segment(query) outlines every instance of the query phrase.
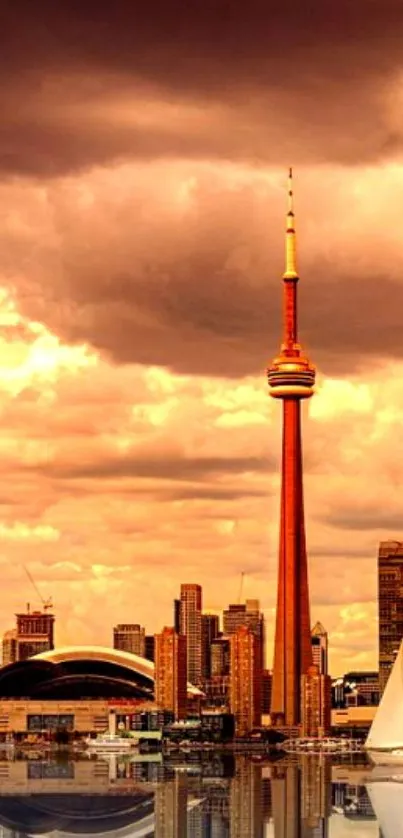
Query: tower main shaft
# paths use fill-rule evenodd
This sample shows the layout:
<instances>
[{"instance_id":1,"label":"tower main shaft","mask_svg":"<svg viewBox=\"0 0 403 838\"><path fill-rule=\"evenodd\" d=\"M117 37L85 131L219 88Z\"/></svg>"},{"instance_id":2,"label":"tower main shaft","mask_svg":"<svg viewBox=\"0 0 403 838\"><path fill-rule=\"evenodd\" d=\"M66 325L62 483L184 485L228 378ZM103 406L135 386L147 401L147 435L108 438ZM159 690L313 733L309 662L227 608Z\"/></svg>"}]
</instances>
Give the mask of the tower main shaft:
<instances>
[{"instance_id":1,"label":"tower main shaft","mask_svg":"<svg viewBox=\"0 0 403 838\"><path fill-rule=\"evenodd\" d=\"M283 400L283 425L281 509L277 604L271 714L274 723L295 727L300 721L301 676L307 672L312 663L308 577L304 519L301 423L301 400L313 396L315 379L315 368L310 362L298 343L297 302L297 285L299 277L297 272L292 183L292 173L290 169L286 237L286 269L283 276L284 294L283 340L279 356L275 358L268 370L270 396Z\"/></svg>"}]
</instances>

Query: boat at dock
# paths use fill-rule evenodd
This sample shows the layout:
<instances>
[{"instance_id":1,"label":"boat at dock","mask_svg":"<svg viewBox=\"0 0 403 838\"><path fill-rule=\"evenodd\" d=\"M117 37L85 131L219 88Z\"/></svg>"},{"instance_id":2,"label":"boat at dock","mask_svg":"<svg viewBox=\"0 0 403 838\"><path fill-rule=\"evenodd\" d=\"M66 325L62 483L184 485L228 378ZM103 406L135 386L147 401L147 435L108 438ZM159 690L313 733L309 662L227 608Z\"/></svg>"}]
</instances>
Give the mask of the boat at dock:
<instances>
[{"instance_id":1,"label":"boat at dock","mask_svg":"<svg viewBox=\"0 0 403 838\"><path fill-rule=\"evenodd\" d=\"M323 737L321 738L306 737L304 738L293 738L277 744L278 749L290 754L309 753L326 753L331 754L335 753L342 754L358 753L363 750L363 743L359 740L355 739Z\"/></svg>"},{"instance_id":2,"label":"boat at dock","mask_svg":"<svg viewBox=\"0 0 403 838\"><path fill-rule=\"evenodd\" d=\"M134 738L121 736L109 733L103 733L105 734L100 734L95 738L90 737L85 740L88 750L93 752L120 753L138 750L138 742Z\"/></svg>"}]
</instances>

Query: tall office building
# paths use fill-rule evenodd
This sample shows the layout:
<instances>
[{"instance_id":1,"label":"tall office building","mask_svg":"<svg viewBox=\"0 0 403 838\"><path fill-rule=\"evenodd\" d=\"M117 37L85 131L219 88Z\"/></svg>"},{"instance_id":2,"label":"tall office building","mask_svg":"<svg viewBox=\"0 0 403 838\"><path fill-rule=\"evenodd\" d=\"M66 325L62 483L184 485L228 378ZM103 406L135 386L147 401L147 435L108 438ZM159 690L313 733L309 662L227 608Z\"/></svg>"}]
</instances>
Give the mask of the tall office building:
<instances>
[{"instance_id":1,"label":"tall office building","mask_svg":"<svg viewBox=\"0 0 403 838\"><path fill-rule=\"evenodd\" d=\"M264 623L264 616L260 609L260 604L259 600L253 599L249 599L243 604L230 604L228 608L223 612L223 627L224 635L229 636L235 632L241 625L249 627L259 640L261 655L261 662L262 670L264 667L264 642L265 638Z\"/></svg>"},{"instance_id":2,"label":"tall office building","mask_svg":"<svg viewBox=\"0 0 403 838\"><path fill-rule=\"evenodd\" d=\"M289 186L289 200L286 230L286 269L283 275L284 313L283 338L279 354L268 369L268 379L271 396L282 401L283 416L282 476L278 583L271 715L274 725L296 727L300 723L301 703L301 676L307 672L312 664L307 556L306 549L304 516L301 418L301 400L312 397L314 391L315 369L302 350L298 340L297 327L297 284L299 279L297 270L292 181L292 173L290 169Z\"/></svg>"},{"instance_id":3,"label":"tall office building","mask_svg":"<svg viewBox=\"0 0 403 838\"><path fill-rule=\"evenodd\" d=\"M46 610L42 612L38 611L32 611L27 606L27 612L16 614L16 628L17 660L21 661L47 651L54 649L54 628L55 616Z\"/></svg>"},{"instance_id":4,"label":"tall office building","mask_svg":"<svg viewBox=\"0 0 403 838\"><path fill-rule=\"evenodd\" d=\"M186 638L182 635L178 635L172 627L165 627L161 633L155 635L155 702L161 709L173 711L176 720L186 719L187 705L186 649Z\"/></svg>"},{"instance_id":5,"label":"tall office building","mask_svg":"<svg viewBox=\"0 0 403 838\"><path fill-rule=\"evenodd\" d=\"M317 621L311 632L311 639L312 651L313 665L318 667L319 673L324 675L328 675L328 634L321 623Z\"/></svg>"},{"instance_id":6,"label":"tall office building","mask_svg":"<svg viewBox=\"0 0 403 838\"><path fill-rule=\"evenodd\" d=\"M210 651L210 668L212 677L216 676L220 677L229 675L230 671L230 640L228 636L215 637L211 644Z\"/></svg>"},{"instance_id":7,"label":"tall office building","mask_svg":"<svg viewBox=\"0 0 403 838\"><path fill-rule=\"evenodd\" d=\"M331 679L329 675L324 675L320 674L317 666L312 666L307 673L303 674L301 678L301 720L302 736L311 737L325 736L329 734L331 723Z\"/></svg>"},{"instance_id":8,"label":"tall office building","mask_svg":"<svg viewBox=\"0 0 403 838\"><path fill-rule=\"evenodd\" d=\"M177 633L181 632L180 612L181 604L181 600L179 599L174 599L174 628Z\"/></svg>"},{"instance_id":9,"label":"tall office building","mask_svg":"<svg viewBox=\"0 0 403 838\"><path fill-rule=\"evenodd\" d=\"M230 637L230 712L235 716L236 736L242 736L261 724L261 678L262 674L260 641L250 628L242 625Z\"/></svg>"},{"instance_id":10,"label":"tall office building","mask_svg":"<svg viewBox=\"0 0 403 838\"><path fill-rule=\"evenodd\" d=\"M262 673L261 689L262 709L262 715L269 715L271 707L272 680L272 671L263 668Z\"/></svg>"},{"instance_id":11,"label":"tall office building","mask_svg":"<svg viewBox=\"0 0 403 838\"><path fill-rule=\"evenodd\" d=\"M403 542L395 541L385 541L380 543L378 555L378 598L379 620L379 679L380 697L382 695L403 637Z\"/></svg>"},{"instance_id":12,"label":"tall office building","mask_svg":"<svg viewBox=\"0 0 403 838\"><path fill-rule=\"evenodd\" d=\"M145 657L145 629L138 624L117 624L113 630L113 648L117 650L128 652L141 657Z\"/></svg>"},{"instance_id":13,"label":"tall office building","mask_svg":"<svg viewBox=\"0 0 403 838\"><path fill-rule=\"evenodd\" d=\"M202 662L202 675L203 681L211 677L211 647L214 640L218 637L219 631L219 617L215 614L202 614L201 621Z\"/></svg>"},{"instance_id":14,"label":"tall office building","mask_svg":"<svg viewBox=\"0 0 403 838\"><path fill-rule=\"evenodd\" d=\"M202 679L202 631L201 627L202 623L201 619L202 613L202 589L200 585L196 584L182 584L180 591L180 622L181 634L186 636L187 664L187 677L189 682L196 686L200 686Z\"/></svg>"},{"instance_id":15,"label":"tall office building","mask_svg":"<svg viewBox=\"0 0 403 838\"><path fill-rule=\"evenodd\" d=\"M2 665L5 666L9 664L17 661L18 650L17 649L17 633L16 629L12 629L5 632L3 636L2 645Z\"/></svg>"}]
</instances>

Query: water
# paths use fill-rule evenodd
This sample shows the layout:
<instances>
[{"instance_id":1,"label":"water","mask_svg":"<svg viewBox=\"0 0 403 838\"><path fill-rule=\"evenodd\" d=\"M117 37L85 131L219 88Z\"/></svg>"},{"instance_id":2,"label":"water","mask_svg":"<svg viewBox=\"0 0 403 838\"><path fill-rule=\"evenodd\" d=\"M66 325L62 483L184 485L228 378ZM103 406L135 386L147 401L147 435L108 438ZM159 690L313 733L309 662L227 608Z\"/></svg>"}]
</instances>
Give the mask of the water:
<instances>
[{"instance_id":1,"label":"water","mask_svg":"<svg viewBox=\"0 0 403 838\"><path fill-rule=\"evenodd\" d=\"M62 758L45 760L34 758L0 760L0 838L20 838L39 835L57 838L88 835L121 838L263 838L270 835L276 838L379 838L381 827L383 838L396 838L403 835L403 765L399 785L399 769L393 768L394 781L386 769L373 769L364 761L332 762L330 757L312 756L272 760L213 753L203 754L182 754L164 761L159 754L124 756Z\"/></svg>"}]
</instances>

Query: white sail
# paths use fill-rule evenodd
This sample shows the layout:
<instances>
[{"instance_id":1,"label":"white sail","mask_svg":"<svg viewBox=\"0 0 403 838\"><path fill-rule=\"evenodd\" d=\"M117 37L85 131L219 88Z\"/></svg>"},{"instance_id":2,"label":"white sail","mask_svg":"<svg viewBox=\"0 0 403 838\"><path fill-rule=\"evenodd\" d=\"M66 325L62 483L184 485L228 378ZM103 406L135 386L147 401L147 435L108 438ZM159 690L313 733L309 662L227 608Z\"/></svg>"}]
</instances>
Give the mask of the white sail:
<instances>
[{"instance_id":1,"label":"white sail","mask_svg":"<svg viewBox=\"0 0 403 838\"><path fill-rule=\"evenodd\" d=\"M370 798L371 804L377 819L383 838L401 838L402 834L403 814L403 787L402 783L396 782L381 782L368 783L366 787Z\"/></svg>"},{"instance_id":2,"label":"white sail","mask_svg":"<svg viewBox=\"0 0 403 838\"><path fill-rule=\"evenodd\" d=\"M403 748L403 640L394 664L364 747L375 750L379 749L390 750Z\"/></svg>"}]
</instances>

